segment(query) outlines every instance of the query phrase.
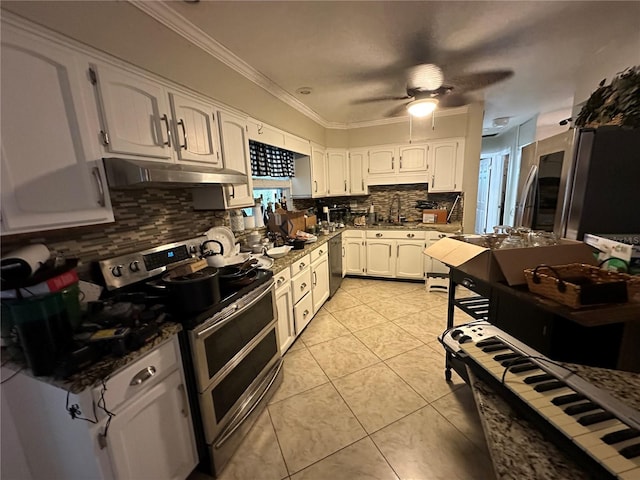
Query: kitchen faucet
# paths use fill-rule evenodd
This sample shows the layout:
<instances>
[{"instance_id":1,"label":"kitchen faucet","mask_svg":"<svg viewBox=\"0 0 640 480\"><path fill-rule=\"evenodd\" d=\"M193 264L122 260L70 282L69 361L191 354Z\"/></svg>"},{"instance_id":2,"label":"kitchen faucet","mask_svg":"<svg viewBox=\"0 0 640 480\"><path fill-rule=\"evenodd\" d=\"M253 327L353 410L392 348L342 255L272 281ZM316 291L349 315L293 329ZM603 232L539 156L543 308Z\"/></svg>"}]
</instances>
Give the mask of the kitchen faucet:
<instances>
[{"instance_id":1,"label":"kitchen faucet","mask_svg":"<svg viewBox=\"0 0 640 480\"><path fill-rule=\"evenodd\" d=\"M389 220L391 221L395 221L400 224L401 212L401 200L399 194L396 193L392 198L389 209ZM394 218L392 218L392 213L394 201L396 201L397 198L397 216Z\"/></svg>"}]
</instances>

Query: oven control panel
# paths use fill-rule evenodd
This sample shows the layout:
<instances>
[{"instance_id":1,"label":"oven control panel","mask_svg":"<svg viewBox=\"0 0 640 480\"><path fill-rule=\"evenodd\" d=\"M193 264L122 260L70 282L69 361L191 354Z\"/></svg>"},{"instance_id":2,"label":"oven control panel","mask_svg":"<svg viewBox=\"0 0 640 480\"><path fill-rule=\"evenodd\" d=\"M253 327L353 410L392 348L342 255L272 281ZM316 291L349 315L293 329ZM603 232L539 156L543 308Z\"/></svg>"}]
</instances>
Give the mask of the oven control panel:
<instances>
[{"instance_id":1,"label":"oven control panel","mask_svg":"<svg viewBox=\"0 0 640 480\"><path fill-rule=\"evenodd\" d=\"M168 244L138 252L131 253L98 262L108 290L124 287L137 282L151 278L166 271L168 266L177 263L199 256L202 243L208 239L204 235L184 241Z\"/></svg>"}]
</instances>

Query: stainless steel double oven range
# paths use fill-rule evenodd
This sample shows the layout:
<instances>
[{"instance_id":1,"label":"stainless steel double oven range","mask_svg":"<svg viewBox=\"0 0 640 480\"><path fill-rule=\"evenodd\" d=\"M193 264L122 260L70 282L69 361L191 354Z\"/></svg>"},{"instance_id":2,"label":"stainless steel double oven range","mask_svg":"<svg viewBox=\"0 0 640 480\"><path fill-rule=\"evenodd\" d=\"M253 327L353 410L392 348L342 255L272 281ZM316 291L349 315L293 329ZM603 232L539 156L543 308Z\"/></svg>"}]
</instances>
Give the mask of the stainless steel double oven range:
<instances>
[{"instance_id":1,"label":"stainless steel double oven range","mask_svg":"<svg viewBox=\"0 0 640 480\"><path fill-rule=\"evenodd\" d=\"M181 348L200 459L200 469L215 475L220 473L247 432L282 380L282 361L277 338L277 317L274 284L271 271L255 270L243 281L228 282L220 278L221 302L198 314L181 315L179 305L173 304L172 320L183 324L184 330L180 335ZM148 286L172 264L195 256L206 237L199 237L185 241L170 244L100 262L100 268L109 290L137 290Z\"/></svg>"}]
</instances>

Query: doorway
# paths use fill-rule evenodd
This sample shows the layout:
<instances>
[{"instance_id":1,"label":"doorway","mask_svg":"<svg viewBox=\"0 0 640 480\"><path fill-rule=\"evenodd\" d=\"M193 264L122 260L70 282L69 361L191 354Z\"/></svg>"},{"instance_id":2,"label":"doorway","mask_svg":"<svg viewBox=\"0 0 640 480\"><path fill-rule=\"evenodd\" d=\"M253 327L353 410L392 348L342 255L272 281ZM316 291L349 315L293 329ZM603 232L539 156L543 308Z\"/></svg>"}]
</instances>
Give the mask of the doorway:
<instances>
[{"instance_id":1,"label":"doorway","mask_svg":"<svg viewBox=\"0 0 640 480\"><path fill-rule=\"evenodd\" d=\"M504 212L506 192L507 175L510 152L507 150L481 158L479 167L478 186L478 195L477 199L475 233L482 234L493 231L493 227L504 223Z\"/></svg>"}]
</instances>

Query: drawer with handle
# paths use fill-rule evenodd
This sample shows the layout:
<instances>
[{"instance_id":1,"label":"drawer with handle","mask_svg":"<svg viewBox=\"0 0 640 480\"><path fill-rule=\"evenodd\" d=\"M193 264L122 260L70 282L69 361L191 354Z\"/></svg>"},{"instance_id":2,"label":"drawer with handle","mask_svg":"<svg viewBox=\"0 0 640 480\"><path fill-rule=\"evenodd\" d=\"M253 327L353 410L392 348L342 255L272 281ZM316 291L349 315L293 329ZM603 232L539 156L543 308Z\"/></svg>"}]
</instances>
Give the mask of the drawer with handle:
<instances>
[{"instance_id":1,"label":"drawer with handle","mask_svg":"<svg viewBox=\"0 0 640 480\"><path fill-rule=\"evenodd\" d=\"M107 380L104 395L104 404L106 409L113 411L124 402L130 400L142 392L146 391L151 386L155 385L179 366L177 336L173 336L172 340L152 350L141 358L130 364ZM92 391L94 402L102 402L102 385L98 385ZM102 411L98 409L98 414Z\"/></svg>"},{"instance_id":2,"label":"drawer with handle","mask_svg":"<svg viewBox=\"0 0 640 480\"><path fill-rule=\"evenodd\" d=\"M317 248L310 252L310 260L312 263L319 259L319 258L327 256L328 252L328 243Z\"/></svg>"},{"instance_id":3,"label":"drawer with handle","mask_svg":"<svg viewBox=\"0 0 640 480\"><path fill-rule=\"evenodd\" d=\"M283 286L287 285L291 278L290 268L287 268L277 273L273 276L275 284L275 288L277 289Z\"/></svg>"},{"instance_id":4,"label":"drawer with handle","mask_svg":"<svg viewBox=\"0 0 640 480\"><path fill-rule=\"evenodd\" d=\"M290 269L292 278L293 277L304 270L304 269L309 267L311 262L309 253L307 255L292 263Z\"/></svg>"},{"instance_id":5,"label":"drawer with handle","mask_svg":"<svg viewBox=\"0 0 640 480\"><path fill-rule=\"evenodd\" d=\"M300 273L292 278L291 283L293 301L294 305L307 293L311 291L312 280L310 268L306 268L302 273Z\"/></svg>"}]
</instances>

